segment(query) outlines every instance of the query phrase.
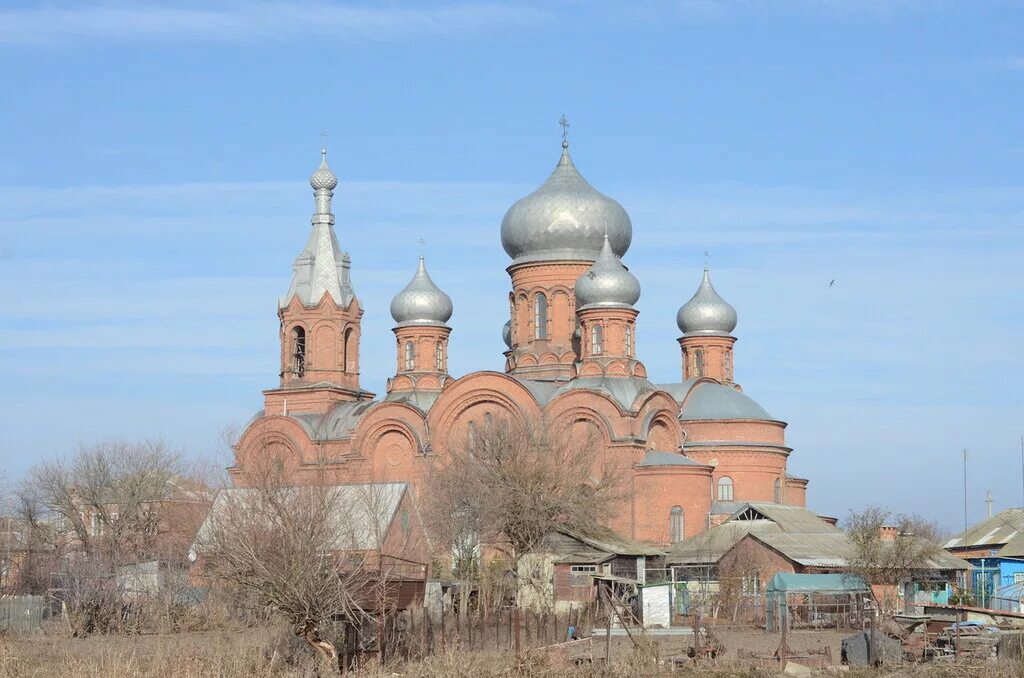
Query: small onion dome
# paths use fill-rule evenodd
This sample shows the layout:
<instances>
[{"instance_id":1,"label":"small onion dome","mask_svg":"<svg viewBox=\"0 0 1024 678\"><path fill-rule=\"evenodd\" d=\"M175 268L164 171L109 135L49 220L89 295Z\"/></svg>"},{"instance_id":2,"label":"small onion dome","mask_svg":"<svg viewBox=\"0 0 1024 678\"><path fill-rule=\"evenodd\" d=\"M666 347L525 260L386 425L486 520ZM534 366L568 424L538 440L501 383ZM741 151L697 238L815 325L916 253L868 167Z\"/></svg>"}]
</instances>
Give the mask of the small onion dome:
<instances>
[{"instance_id":1,"label":"small onion dome","mask_svg":"<svg viewBox=\"0 0 1024 678\"><path fill-rule=\"evenodd\" d=\"M513 204L505 214L501 227L502 246L515 263L561 260L595 260L602 245L602 235L607 233L614 252L622 257L628 249L632 235L632 226L629 216L619 203L595 190L578 172L569 154L567 142L563 142L563 153L550 177L535 191Z\"/></svg>"},{"instance_id":2,"label":"small onion dome","mask_svg":"<svg viewBox=\"0 0 1024 678\"><path fill-rule=\"evenodd\" d=\"M444 325L450 318L453 312L453 305L450 297L436 286L427 272L423 258L421 255L417 271L407 286L393 298L390 307L391 316L399 326L416 325Z\"/></svg>"},{"instance_id":3,"label":"small onion dome","mask_svg":"<svg viewBox=\"0 0 1024 678\"><path fill-rule=\"evenodd\" d=\"M511 320L507 320L502 329L502 338L506 346L510 349L512 348L511 327Z\"/></svg>"},{"instance_id":4,"label":"small onion dome","mask_svg":"<svg viewBox=\"0 0 1024 678\"><path fill-rule=\"evenodd\" d=\"M708 268L705 266L702 282L693 297L680 308L677 314L677 325L684 335L729 335L737 326L737 314L734 308L718 295L711 282Z\"/></svg>"},{"instance_id":5,"label":"small onion dome","mask_svg":"<svg viewBox=\"0 0 1024 678\"><path fill-rule=\"evenodd\" d=\"M575 283L576 308L580 309L597 306L604 307L631 307L639 299L641 291L640 285L636 277L630 273L613 251L608 236L605 236L603 246L595 262Z\"/></svg>"},{"instance_id":6,"label":"small onion dome","mask_svg":"<svg viewBox=\"0 0 1024 678\"><path fill-rule=\"evenodd\" d=\"M338 180L336 176L327 164L326 155L326 149L321 149L322 161L320 165L312 174L310 178L310 185L315 190L333 190L338 185Z\"/></svg>"}]
</instances>

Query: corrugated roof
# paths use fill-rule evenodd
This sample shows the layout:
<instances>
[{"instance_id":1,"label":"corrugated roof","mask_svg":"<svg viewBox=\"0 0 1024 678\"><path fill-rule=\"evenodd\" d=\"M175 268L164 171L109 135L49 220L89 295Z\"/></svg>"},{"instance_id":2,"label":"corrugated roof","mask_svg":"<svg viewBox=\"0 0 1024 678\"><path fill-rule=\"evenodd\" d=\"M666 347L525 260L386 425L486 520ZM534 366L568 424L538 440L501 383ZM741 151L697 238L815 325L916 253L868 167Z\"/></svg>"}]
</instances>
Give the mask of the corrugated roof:
<instances>
[{"instance_id":1,"label":"corrugated roof","mask_svg":"<svg viewBox=\"0 0 1024 678\"><path fill-rule=\"evenodd\" d=\"M765 590L769 593L778 591L827 592L852 591L868 591L869 587L862 579L856 576L847 574L815 574L779 572L775 574Z\"/></svg>"},{"instance_id":2,"label":"corrugated roof","mask_svg":"<svg viewBox=\"0 0 1024 678\"><path fill-rule=\"evenodd\" d=\"M991 517L976 524L963 533L946 542L944 547L948 549L994 547L1000 547L1008 544L1019 537L1024 531L1024 508L1010 508L999 512Z\"/></svg>"},{"instance_id":3,"label":"corrugated roof","mask_svg":"<svg viewBox=\"0 0 1024 678\"><path fill-rule=\"evenodd\" d=\"M366 483L329 486L334 512L331 518L334 536L338 550L373 550L380 547L379 541L394 520L403 496L409 486L405 483ZM233 507L255 506L260 488L229 488L220 491L198 531L194 548L201 552L209 549L209 541L217 523ZM282 490L287 493L311 492L316 489L308 487L289 487Z\"/></svg>"},{"instance_id":4,"label":"corrugated roof","mask_svg":"<svg viewBox=\"0 0 1024 678\"><path fill-rule=\"evenodd\" d=\"M837 531L832 533L760 533L751 535L795 562L806 567L844 567L851 552L851 545L845 534Z\"/></svg>"},{"instance_id":5,"label":"corrugated roof","mask_svg":"<svg viewBox=\"0 0 1024 678\"><path fill-rule=\"evenodd\" d=\"M733 503L717 502L719 509L729 508L731 515L725 522L701 534L674 545L667 556L670 564L703 564L715 562L746 535L751 533L756 534L791 532L815 534L825 534L842 533L839 529L827 523L805 508L765 503ZM747 516L754 516L754 519L740 519Z\"/></svg>"}]
</instances>

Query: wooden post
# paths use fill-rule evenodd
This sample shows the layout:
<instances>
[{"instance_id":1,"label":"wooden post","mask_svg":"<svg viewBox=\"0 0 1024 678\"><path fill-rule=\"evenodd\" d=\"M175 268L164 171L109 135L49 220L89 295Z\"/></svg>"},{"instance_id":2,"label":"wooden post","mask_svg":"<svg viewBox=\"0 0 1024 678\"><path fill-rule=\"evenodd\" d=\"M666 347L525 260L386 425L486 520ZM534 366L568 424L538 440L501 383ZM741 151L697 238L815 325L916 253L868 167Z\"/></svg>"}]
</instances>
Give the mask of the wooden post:
<instances>
[{"instance_id":1,"label":"wooden post","mask_svg":"<svg viewBox=\"0 0 1024 678\"><path fill-rule=\"evenodd\" d=\"M607 667L610 663L610 652L611 620L611 614L610 605L608 601L608 594L600 584L599 592L604 596L607 615L605 647L605 662Z\"/></svg>"},{"instance_id":2,"label":"wooden post","mask_svg":"<svg viewBox=\"0 0 1024 678\"><path fill-rule=\"evenodd\" d=\"M520 620L520 611L517 606L513 611L514 650L517 657L521 656Z\"/></svg>"},{"instance_id":3,"label":"wooden post","mask_svg":"<svg viewBox=\"0 0 1024 678\"><path fill-rule=\"evenodd\" d=\"M445 620L445 608L443 600L443 596L442 598L440 609L440 626L441 642L442 652L446 647Z\"/></svg>"}]
</instances>

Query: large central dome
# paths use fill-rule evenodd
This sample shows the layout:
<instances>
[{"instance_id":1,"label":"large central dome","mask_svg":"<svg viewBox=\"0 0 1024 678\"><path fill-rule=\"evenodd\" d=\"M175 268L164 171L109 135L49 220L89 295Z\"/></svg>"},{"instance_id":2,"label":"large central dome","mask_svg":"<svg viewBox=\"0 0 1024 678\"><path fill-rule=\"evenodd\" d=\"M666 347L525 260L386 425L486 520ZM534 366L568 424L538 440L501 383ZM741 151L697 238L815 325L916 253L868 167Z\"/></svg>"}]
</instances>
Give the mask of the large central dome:
<instances>
[{"instance_id":1,"label":"large central dome","mask_svg":"<svg viewBox=\"0 0 1024 678\"><path fill-rule=\"evenodd\" d=\"M540 261L569 260L595 261L600 252L606 231L613 251L620 257L626 253L631 242L632 228L629 216L619 203L596 190L581 176L571 159L567 143L563 142L563 150L560 160L551 175L537 190L513 204L504 216L501 229L502 245L515 264Z\"/></svg>"}]
</instances>

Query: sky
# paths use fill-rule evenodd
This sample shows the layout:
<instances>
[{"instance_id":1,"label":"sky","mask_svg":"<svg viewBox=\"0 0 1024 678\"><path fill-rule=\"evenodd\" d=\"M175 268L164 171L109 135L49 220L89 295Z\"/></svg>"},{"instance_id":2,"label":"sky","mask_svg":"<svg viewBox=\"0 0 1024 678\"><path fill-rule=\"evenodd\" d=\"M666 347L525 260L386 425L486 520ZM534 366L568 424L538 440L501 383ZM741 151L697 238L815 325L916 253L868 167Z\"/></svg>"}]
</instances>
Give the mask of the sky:
<instances>
[{"instance_id":1,"label":"sky","mask_svg":"<svg viewBox=\"0 0 1024 678\"><path fill-rule=\"evenodd\" d=\"M0 391L0 469L15 480L33 463L100 440L158 438L194 457L216 453L224 428L243 425L262 405L261 389L275 386L278 361L276 305L307 236L313 203L307 177L318 164L322 130L340 183L334 201L339 241L352 258L352 281L363 305L362 376L364 387L381 394L395 363L388 302L413 275L421 237L432 277L454 300L451 373L503 368L500 328L507 318L508 262L498 232L505 209L545 180L559 157L560 115L569 117L573 159L588 181L623 204L634 222L633 244L624 261L643 283L636 347L655 383L680 379L675 310L696 291L707 250L716 288L738 311L736 377L747 393L789 426L790 472L810 478L810 508L839 518L870 503L921 514L951 531L963 528L963 449L967 447L969 520L984 518L988 490L997 509L1024 503L1021 438L1024 433L1024 115L1024 5L1011 1L800 0L364 2L266 1L20 3L0 4L0 366L8 386Z\"/></svg>"}]
</instances>

